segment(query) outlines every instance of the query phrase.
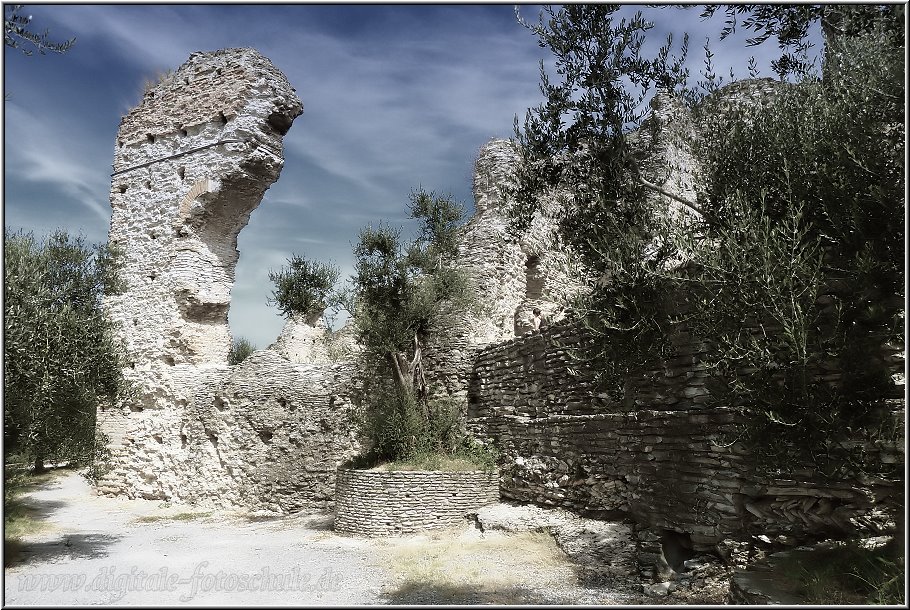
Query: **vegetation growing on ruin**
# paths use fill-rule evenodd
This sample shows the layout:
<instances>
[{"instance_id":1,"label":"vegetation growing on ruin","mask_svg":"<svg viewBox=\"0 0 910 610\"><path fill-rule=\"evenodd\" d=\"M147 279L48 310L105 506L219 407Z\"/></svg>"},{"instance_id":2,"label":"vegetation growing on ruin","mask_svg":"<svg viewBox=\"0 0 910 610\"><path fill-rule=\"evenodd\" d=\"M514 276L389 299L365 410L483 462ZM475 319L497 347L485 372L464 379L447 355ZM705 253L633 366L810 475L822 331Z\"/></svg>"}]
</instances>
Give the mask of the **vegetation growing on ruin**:
<instances>
[{"instance_id":1,"label":"vegetation growing on ruin","mask_svg":"<svg viewBox=\"0 0 910 610\"><path fill-rule=\"evenodd\" d=\"M327 308L337 303L337 294L335 290L340 274L338 267L332 264L309 260L294 254L287 260L288 264L277 271L269 270L269 279L275 285L267 304L276 306L283 316L288 317L294 313L302 315L306 320L313 320L323 313Z\"/></svg>"},{"instance_id":2,"label":"vegetation growing on ruin","mask_svg":"<svg viewBox=\"0 0 910 610\"><path fill-rule=\"evenodd\" d=\"M572 196L560 219L560 237L575 248L590 271L592 291L577 308L595 340L585 354L614 398L622 399L627 378L673 354L670 336L683 324L705 345L704 361L714 378L713 396L719 403L742 406L752 418L735 439L749 444L772 473L809 458L825 474L890 469L886 464L869 464L847 440L863 430L872 440L893 438L884 409L892 385L880 348L902 344L904 97L903 7L756 7L728 10L728 30L739 20L764 38L777 37L784 52L773 68L791 79L760 104L744 104L711 114L719 82L710 65L710 49L700 87L690 90L682 63L687 40L674 57L672 38L653 56L643 55L644 39L652 25L641 18L616 22L610 6L574 5L550 12L530 28L554 55L559 83L540 72L545 102L530 111L517 133L524 160L513 215L520 229L537 209L539 194L557 185ZM673 91L690 106L703 128L691 145L702 163L702 189L696 200L669 197L689 211L687 222L671 222L648 202L657 181L639 161L648 157L648 139L630 133L657 135L658 124L646 122L643 101L657 88ZM803 55L806 26L819 18L828 34L822 79ZM837 384L818 379L819 369L843 373Z\"/></svg>"},{"instance_id":3,"label":"vegetation growing on ruin","mask_svg":"<svg viewBox=\"0 0 910 610\"><path fill-rule=\"evenodd\" d=\"M338 275L323 266L297 257L296 271L285 271L286 287L280 299L286 304L301 303L292 310L314 314L329 304L346 308L353 318L358 342L363 348L360 358L364 377L364 407L358 422L372 450L352 463L357 467L370 467L382 462L407 461L410 467L440 465L441 456L459 457L485 468L493 461L489 453L464 434L461 403L452 399L433 397L425 372L423 352L431 342L441 340L452 331L451 322L462 312L476 306L466 273L454 265L460 227L464 220L464 207L450 197L418 189L409 196L409 217L419 224L414 240L403 239L401 230L383 224L362 229L355 250L355 271L350 288L339 290L335 284Z\"/></svg>"},{"instance_id":4,"label":"vegetation growing on ruin","mask_svg":"<svg viewBox=\"0 0 910 610\"><path fill-rule=\"evenodd\" d=\"M410 194L409 217L419 223L417 238L411 241L402 240L401 231L384 225L364 228L355 249L355 275L353 279L355 320L359 341L364 347L367 406L363 418L363 429L373 445L368 461L378 462L414 458L419 455L436 453L453 454L464 449L465 438L462 430L460 406L456 401L432 398L425 374L423 352L427 345L451 331L451 322L459 313L473 306L473 299L465 272L454 265L459 227L464 219L464 208L450 197L418 190Z\"/></svg>"},{"instance_id":5,"label":"vegetation growing on ruin","mask_svg":"<svg viewBox=\"0 0 910 610\"><path fill-rule=\"evenodd\" d=\"M228 355L228 365L236 365L242 362L256 350L255 345L249 340L244 337L235 337L232 341L231 349Z\"/></svg>"},{"instance_id":6,"label":"vegetation growing on ruin","mask_svg":"<svg viewBox=\"0 0 910 610\"><path fill-rule=\"evenodd\" d=\"M81 236L75 238L60 230L40 242L30 233L12 233L6 231L4 250L4 435L5 455L33 465L38 472L50 461L88 462L96 452L95 418L98 405L114 405L127 389L122 375L123 357L110 320L103 312L102 297L122 290L118 276L119 260L116 251L104 245L89 247Z\"/></svg>"}]
</instances>

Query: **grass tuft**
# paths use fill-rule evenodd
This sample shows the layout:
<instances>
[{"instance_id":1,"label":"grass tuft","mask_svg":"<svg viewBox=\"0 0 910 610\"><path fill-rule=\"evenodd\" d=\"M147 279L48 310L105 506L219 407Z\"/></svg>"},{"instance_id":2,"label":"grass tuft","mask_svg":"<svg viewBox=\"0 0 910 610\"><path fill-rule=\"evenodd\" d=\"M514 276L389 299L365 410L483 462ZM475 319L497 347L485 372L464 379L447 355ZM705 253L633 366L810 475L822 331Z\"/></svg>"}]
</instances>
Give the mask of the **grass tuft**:
<instances>
[{"instance_id":1,"label":"grass tuft","mask_svg":"<svg viewBox=\"0 0 910 610\"><path fill-rule=\"evenodd\" d=\"M853 542L792 556L780 559L777 567L790 583L795 593L803 596L807 604L836 605L871 604L904 605L904 556L896 557L891 554L887 545L869 549Z\"/></svg>"},{"instance_id":2,"label":"grass tuft","mask_svg":"<svg viewBox=\"0 0 910 610\"><path fill-rule=\"evenodd\" d=\"M9 464L4 473L4 565L8 567L16 564L20 556L24 539L51 529L50 525L40 518L37 510L22 499L23 495L53 481L64 469L50 470L40 474L35 474L25 469L18 469Z\"/></svg>"}]
</instances>

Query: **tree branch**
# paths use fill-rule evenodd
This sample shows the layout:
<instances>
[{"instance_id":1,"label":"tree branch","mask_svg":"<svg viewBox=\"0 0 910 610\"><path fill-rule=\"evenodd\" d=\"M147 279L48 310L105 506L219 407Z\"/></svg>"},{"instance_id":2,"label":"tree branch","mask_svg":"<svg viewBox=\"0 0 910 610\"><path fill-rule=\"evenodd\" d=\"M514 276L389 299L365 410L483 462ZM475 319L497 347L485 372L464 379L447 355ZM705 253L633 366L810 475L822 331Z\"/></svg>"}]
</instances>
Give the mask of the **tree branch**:
<instances>
[{"instance_id":1,"label":"tree branch","mask_svg":"<svg viewBox=\"0 0 910 610\"><path fill-rule=\"evenodd\" d=\"M683 198L668 191L657 185L650 182L639 176L638 179L641 184L646 187L670 198L682 204L703 217L706 216L705 212L695 204Z\"/></svg>"}]
</instances>

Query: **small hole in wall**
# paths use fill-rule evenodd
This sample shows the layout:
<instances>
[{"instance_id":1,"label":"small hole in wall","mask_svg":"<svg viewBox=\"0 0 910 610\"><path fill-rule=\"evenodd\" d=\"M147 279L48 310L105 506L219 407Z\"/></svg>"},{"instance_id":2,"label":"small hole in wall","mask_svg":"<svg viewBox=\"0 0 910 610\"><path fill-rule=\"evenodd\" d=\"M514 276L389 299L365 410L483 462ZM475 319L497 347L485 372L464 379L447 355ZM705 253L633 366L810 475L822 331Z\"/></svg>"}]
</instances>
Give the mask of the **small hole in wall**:
<instances>
[{"instance_id":1,"label":"small hole in wall","mask_svg":"<svg viewBox=\"0 0 910 610\"><path fill-rule=\"evenodd\" d=\"M178 175L181 180L185 178L185 167L182 166L178 168L177 173Z\"/></svg>"},{"instance_id":2,"label":"small hole in wall","mask_svg":"<svg viewBox=\"0 0 910 610\"><path fill-rule=\"evenodd\" d=\"M129 409L133 412L141 412L145 409L143 407L136 405L130 405Z\"/></svg>"},{"instance_id":3,"label":"small hole in wall","mask_svg":"<svg viewBox=\"0 0 910 610\"><path fill-rule=\"evenodd\" d=\"M220 68L216 69L216 74L219 76L221 76L223 72L224 71Z\"/></svg>"},{"instance_id":4,"label":"small hole in wall","mask_svg":"<svg viewBox=\"0 0 910 610\"><path fill-rule=\"evenodd\" d=\"M226 125L228 121L228 120L223 111L220 111L218 117L219 119L222 124L222 125Z\"/></svg>"},{"instance_id":5,"label":"small hole in wall","mask_svg":"<svg viewBox=\"0 0 910 610\"><path fill-rule=\"evenodd\" d=\"M153 281L155 280L157 276L154 274L152 274L148 276L149 278L149 280Z\"/></svg>"},{"instance_id":6,"label":"small hole in wall","mask_svg":"<svg viewBox=\"0 0 910 610\"><path fill-rule=\"evenodd\" d=\"M214 404L215 408L219 411L224 411L227 405L224 399L220 396L216 396L214 399Z\"/></svg>"},{"instance_id":7,"label":"small hole in wall","mask_svg":"<svg viewBox=\"0 0 910 610\"><path fill-rule=\"evenodd\" d=\"M151 181L146 181L145 184L145 188L149 190L151 190Z\"/></svg>"},{"instance_id":8,"label":"small hole in wall","mask_svg":"<svg viewBox=\"0 0 910 610\"><path fill-rule=\"evenodd\" d=\"M155 441L160 444L163 443L163 440L161 436L157 434L153 434L152 436Z\"/></svg>"},{"instance_id":9,"label":"small hole in wall","mask_svg":"<svg viewBox=\"0 0 910 610\"><path fill-rule=\"evenodd\" d=\"M128 186L126 185L120 185L118 188L119 192L122 194L128 191Z\"/></svg>"},{"instance_id":10,"label":"small hole in wall","mask_svg":"<svg viewBox=\"0 0 910 610\"><path fill-rule=\"evenodd\" d=\"M118 140L117 143L119 148L121 148L125 145L124 144L123 140Z\"/></svg>"},{"instance_id":11,"label":"small hole in wall","mask_svg":"<svg viewBox=\"0 0 910 610\"><path fill-rule=\"evenodd\" d=\"M154 232L150 233L151 240L156 240L158 236L158 234Z\"/></svg>"},{"instance_id":12,"label":"small hole in wall","mask_svg":"<svg viewBox=\"0 0 910 610\"><path fill-rule=\"evenodd\" d=\"M130 362L129 364L130 368L134 370L136 367L136 366L135 362Z\"/></svg>"},{"instance_id":13,"label":"small hole in wall","mask_svg":"<svg viewBox=\"0 0 910 610\"><path fill-rule=\"evenodd\" d=\"M154 143L155 141L155 136L152 134L147 134L147 141L150 143Z\"/></svg>"},{"instance_id":14,"label":"small hole in wall","mask_svg":"<svg viewBox=\"0 0 910 610\"><path fill-rule=\"evenodd\" d=\"M665 530L661 536L661 552L667 564L676 571L682 571L685 561L692 558L695 554L690 534L682 533L670 530Z\"/></svg>"},{"instance_id":15,"label":"small hole in wall","mask_svg":"<svg viewBox=\"0 0 910 610\"><path fill-rule=\"evenodd\" d=\"M134 326L138 326L139 322L138 318L134 318L133 320L133 324Z\"/></svg>"},{"instance_id":16,"label":"small hole in wall","mask_svg":"<svg viewBox=\"0 0 910 610\"><path fill-rule=\"evenodd\" d=\"M211 444L217 447L218 443L218 438L217 434L212 433L208 432L210 433L207 433L207 437Z\"/></svg>"},{"instance_id":17,"label":"small hole in wall","mask_svg":"<svg viewBox=\"0 0 910 610\"><path fill-rule=\"evenodd\" d=\"M184 84L188 85L190 84L190 80L189 77L185 77L184 80Z\"/></svg>"},{"instance_id":18,"label":"small hole in wall","mask_svg":"<svg viewBox=\"0 0 910 610\"><path fill-rule=\"evenodd\" d=\"M259 431L259 436L262 441L267 444L271 443L273 437L273 433L267 430Z\"/></svg>"},{"instance_id":19,"label":"small hole in wall","mask_svg":"<svg viewBox=\"0 0 910 610\"><path fill-rule=\"evenodd\" d=\"M176 363L174 358L171 356L166 356L164 360L167 365L171 366L175 366Z\"/></svg>"},{"instance_id":20,"label":"small hole in wall","mask_svg":"<svg viewBox=\"0 0 910 610\"><path fill-rule=\"evenodd\" d=\"M181 434L180 436L181 444L181 448L184 449L187 447L188 442L187 435L185 434Z\"/></svg>"},{"instance_id":21,"label":"small hole in wall","mask_svg":"<svg viewBox=\"0 0 910 610\"><path fill-rule=\"evenodd\" d=\"M185 128L181 126L179 129L180 134L184 137L188 136L188 130Z\"/></svg>"}]
</instances>

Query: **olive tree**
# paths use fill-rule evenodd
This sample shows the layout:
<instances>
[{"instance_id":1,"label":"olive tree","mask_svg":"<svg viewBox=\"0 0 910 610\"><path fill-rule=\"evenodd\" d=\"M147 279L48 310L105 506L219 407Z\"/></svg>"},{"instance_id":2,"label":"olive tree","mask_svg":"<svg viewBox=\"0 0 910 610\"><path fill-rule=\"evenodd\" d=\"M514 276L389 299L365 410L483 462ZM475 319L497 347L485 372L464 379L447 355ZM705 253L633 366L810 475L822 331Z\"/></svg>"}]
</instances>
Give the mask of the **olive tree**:
<instances>
[{"instance_id":1,"label":"olive tree","mask_svg":"<svg viewBox=\"0 0 910 610\"><path fill-rule=\"evenodd\" d=\"M4 440L6 455L17 454L29 459L39 471L48 460L87 460L92 453L95 441L95 415L99 404L112 404L122 396L126 388L122 375L122 353L109 319L103 310L102 297L121 290L116 253L104 245L89 247L82 238L57 231L41 242L29 233L12 233L6 230L4 250Z\"/></svg>"},{"instance_id":2,"label":"olive tree","mask_svg":"<svg viewBox=\"0 0 910 610\"><path fill-rule=\"evenodd\" d=\"M277 271L269 271L269 278L275 286L267 303L276 306L286 318L296 312L308 319L316 318L324 312L326 308L337 303L335 288L341 272L334 264L311 260L292 254L291 258L287 260L288 264Z\"/></svg>"},{"instance_id":3,"label":"olive tree","mask_svg":"<svg viewBox=\"0 0 910 610\"><path fill-rule=\"evenodd\" d=\"M727 7L727 34L738 24L757 32L751 44L776 37L784 53L774 68L779 74L797 74L761 103L711 115L712 94L691 91L678 59L671 58L672 39L651 57L643 54L643 38L653 26L639 16L615 20L616 6L573 5L546 10L537 24L526 25L553 54L558 82L541 69L542 102L515 128L523 159L512 213L519 228L540 205L540 195L555 187L569 193L559 224L560 236L576 249L595 279L579 310L594 339L586 353L614 393L622 395L622 380L648 363L670 353L669 332L685 321L706 344L705 360L728 389L722 399L745 406L757 417L745 434L759 450L769 449L771 468L786 468L782 453L797 447L825 472L866 467L839 442L862 429L873 430L891 386L887 369L879 357L882 345L900 344L904 184L903 7ZM676 200L697 213L689 224L670 227L648 202L655 185L643 173L638 160L649 151L636 148L632 133L657 126L643 123L643 102L657 87L677 92L702 124L701 135L690 142L703 167L703 187L694 201ZM820 76L800 61L808 25L821 19L828 37ZM844 373L839 385L815 383L812 370L833 364ZM681 251L690 260L683 273L671 271ZM686 294L686 308L673 299ZM751 324L764 332L743 332Z\"/></svg>"},{"instance_id":4,"label":"olive tree","mask_svg":"<svg viewBox=\"0 0 910 610\"><path fill-rule=\"evenodd\" d=\"M355 275L353 279L355 318L359 340L364 346L369 380L377 389L367 414L367 431L373 438L377 458L394 459L408 456L422 450L442 450L455 444L454 415L445 409L435 409L429 398L422 351L433 338L444 334L457 313L472 306L473 301L465 272L454 265L459 227L464 215L463 207L450 197L418 190L410 195L410 217L420 222L417 238L409 242L402 239L400 230L383 225L363 229L355 249Z\"/></svg>"}]
</instances>

